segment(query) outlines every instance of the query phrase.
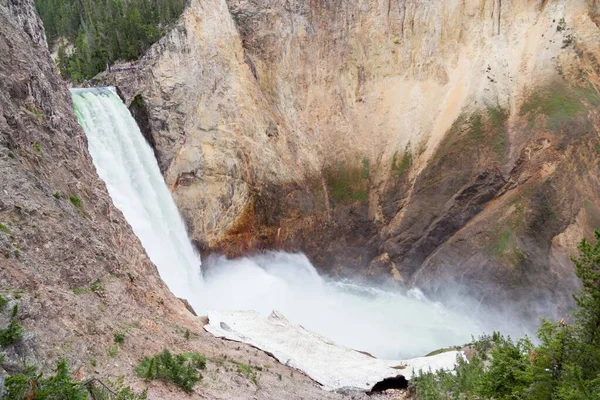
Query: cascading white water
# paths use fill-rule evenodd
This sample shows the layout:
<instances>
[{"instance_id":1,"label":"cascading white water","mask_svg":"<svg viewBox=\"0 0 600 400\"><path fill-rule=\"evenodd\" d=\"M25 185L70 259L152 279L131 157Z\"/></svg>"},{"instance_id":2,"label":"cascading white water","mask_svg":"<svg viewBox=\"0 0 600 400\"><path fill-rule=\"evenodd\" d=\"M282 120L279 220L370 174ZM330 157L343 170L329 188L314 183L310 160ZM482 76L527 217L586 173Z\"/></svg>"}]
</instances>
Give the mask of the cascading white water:
<instances>
[{"instance_id":1,"label":"cascading white water","mask_svg":"<svg viewBox=\"0 0 600 400\"><path fill-rule=\"evenodd\" d=\"M473 334L484 332L481 324L465 315L450 311L440 304L428 301L417 289L404 294L327 280L320 277L306 257L300 254L270 253L260 256L235 260L218 259L202 281L199 257L194 251L179 213L161 174L152 150L145 140L130 112L111 88L72 89L76 114L88 138L90 152L99 175L103 179L116 206L121 210L170 289L178 296L188 299L197 311L250 309L258 311L267 316L274 310L280 311L292 321L347 346L366 351L380 357L395 359L420 355L439 348L468 342Z\"/></svg>"},{"instance_id":2,"label":"cascading white water","mask_svg":"<svg viewBox=\"0 0 600 400\"><path fill-rule=\"evenodd\" d=\"M89 150L98 174L105 183L114 203L122 212L153 262L157 267L162 278L177 296L189 299L200 290L202 281L199 255L195 253L189 239L182 219L160 172L154 153L143 137L135 120L112 88L96 88L92 89L72 89L72 94L76 115L87 136Z\"/></svg>"}]
</instances>

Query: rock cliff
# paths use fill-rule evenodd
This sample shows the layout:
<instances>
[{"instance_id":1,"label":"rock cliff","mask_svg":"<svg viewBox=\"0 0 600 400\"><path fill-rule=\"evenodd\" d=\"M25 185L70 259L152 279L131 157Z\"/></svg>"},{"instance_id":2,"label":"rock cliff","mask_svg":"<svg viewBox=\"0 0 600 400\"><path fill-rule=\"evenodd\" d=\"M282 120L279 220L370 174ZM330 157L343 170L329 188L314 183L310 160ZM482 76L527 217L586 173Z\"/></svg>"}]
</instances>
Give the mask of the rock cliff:
<instances>
[{"instance_id":1,"label":"rock cliff","mask_svg":"<svg viewBox=\"0 0 600 400\"><path fill-rule=\"evenodd\" d=\"M485 302L515 298L540 305L551 300L553 312L568 307L575 283L569 258L578 240L600 224L599 177L598 73L600 5L593 0L470 0L466 1L348 0L193 0L176 27L147 53L137 71L110 73L100 79L118 86L140 119L197 246L236 255L265 248L304 250L326 273L417 285L436 293L467 293Z\"/></svg>"}]
</instances>

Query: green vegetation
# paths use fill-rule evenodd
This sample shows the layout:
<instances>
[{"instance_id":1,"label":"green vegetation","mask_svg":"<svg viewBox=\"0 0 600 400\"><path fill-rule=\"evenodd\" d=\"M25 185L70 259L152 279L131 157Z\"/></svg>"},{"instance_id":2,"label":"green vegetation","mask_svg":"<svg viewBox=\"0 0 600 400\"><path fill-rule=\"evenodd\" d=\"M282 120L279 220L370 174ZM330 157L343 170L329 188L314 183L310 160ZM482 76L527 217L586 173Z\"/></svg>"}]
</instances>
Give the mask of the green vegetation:
<instances>
[{"instance_id":1,"label":"green vegetation","mask_svg":"<svg viewBox=\"0 0 600 400\"><path fill-rule=\"evenodd\" d=\"M596 107L600 106L600 96L596 90L593 86L590 86L586 88L577 87L573 87L572 89L577 97L587 102L592 106Z\"/></svg>"},{"instance_id":2,"label":"green vegetation","mask_svg":"<svg viewBox=\"0 0 600 400\"><path fill-rule=\"evenodd\" d=\"M326 171L327 185L330 200L336 203L340 203L360 201L364 201L368 200L369 194L369 183L368 178L364 178L365 174L365 164L364 160L360 168L355 167L353 168L339 162L334 168L330 168ZM368 162L366 165L368 170Z\"/></svg>"},{"instance_id":3,"label":"green vegetation","mask_svg":"<svg viewBox=\"0 0 600 400\"><path fill-rule=\"evenodd\" d=\"M187 393L191 393L196 383L202 379L202 375L197 371L206 367L206 361L205 357L199 354L191 353L186 353L174 356L167 350L152 357L145 357L142 361L136 368L137 375L148 380L162 379L175 385Z\"/></svg>"},{"instance_id":4,"label":"green vegetation","mask_svg":"<svg viewBox=\"0 0 600 400\"><path fill-rule=\"evenodd\" d=\"M33 367L27 367L24 373L10 376L5 379L5 390L0 400L23 400L27 399L48 400L66 399L71 400L86 400L90 398L101 400L115 399L120 400L141 400L146 399L146 391L138 395L130 388L124 386L122 377L116 381L108 381L108 385L114 394L108 392L104 386L92 381L86 385L84 383L73 380L69 371L68 365L65 360L60 360L57 365L55 375L45 378Z\"/></svg>"},{"instance_id":5,"label":"green vegetation","mask_svg":"<svg viewBox=\"0 0 600 400\"><path fill-rule=\"evenodd\" d=\"M505 124L508 119L509 115L507 111L500 107L496 106L496 107L489 106L487 107L489 119L492 124L495 128L499 128L503 129Z\"/></svg>"},{"instance_id":6,"label":"green vegetation","mask_svg":"<svg viewBox=\"0 0 600 400\"><path fill-rule=\"evenodd\" d=\"M506 229L500 233L493 247L492 251L492 255L497 257L501 256L511 247L513 239L513 233L511 229Z\"/></svg>"},{"instance_id":7,"label":"green vegetation","mask_svg":"<svg viewBox=\"0 0 600 400\"><path fill-rule=\"evenodd\" d=\"M439 163L438 168L442 170L455 169L459 164L461 173L466 170L466 166L476 162L483 157L486 159L491 158L497 161L504 161L507 156L507 130L506 125L509 115L508 111L499 106L488 106L485 110L459 116L441 143L434 156L434 163Z\"/></svg>"},{"instance_id":8,"label":"green vegetation","mask_svg":"<svg viewBox=\"0 0 600 400\"><path fill-rule=\"evenodd\" d=\"M597 226L600 226L600 209L592 202L586 199L585 201L584 199L584 209L586 213L586 218L588 218L591 223Z\"/></svg>"},{"instance_id":9,"label":"green vegetation","mask_svg":"<svg viewBox=\"0 0 600 400\"><path fill-rule=\"evenodd\" d=\"M170 25L179 17L188 1L186 0L36 0L36 7L44 23L47 39L50 46L58 45L58 65L63 77L77 81L88 80L118 60L135 60L164 34ZM68 43L75 46L71 55L67 53Z\"/></svg>"},{"instance_id":10,"label":"green vegetation","mask_svg":"<svg viewBox=\"0 0 600 400\"><path fill-rule=\"evenodd\" d=\"M547 129L554 130L559 130L573 120L577 115L586 110L586 103L595 106L600 105L600 97L596 91L592 86L585 88L571 88L564 84L557 84L541 90L532 94L522 106L520 112L521 117L527 115L531 124L537 116L541 115L545 116Z\"/></svg>"},{"instance_id":11,"label":"green vegetation","mask_svg":"<svg viewBox=\"0 0 600 400\"><path fill-rule=\"evenodd\" d=\"M37 140L32 146L36 151L41 153L41 145Z\"/></svg>"},{"instance_id":12,"label":"green vegetation","mask_svg":"<svg viewBox=\"0 0 600 400\"><path fill-rule=\"evenodd\" d=\"M31 110L30 110L38 120L38 121L42 121L43 119L43 115L37 108L33 107L32 108Z\"/></svg>"},{"instance_id":13,"label":"green vegetation","mask_svg":"<svg viewBox=\"0 0 600 400\"><path fill-rule=\"evenodd\" d=\"M107 352L108 356L111 358L117 357L116 356L118 352L118 348L115 346L110 346Z\"/></svg>"},{"instance_id":14,"label":"green vegetation","mask_svg":"<svg viewBox=\"0 0 600 400\"><path fill-rule=\"evenodd\" d=\"M400 164L397 163L398 159L398 152L395 152L393 157L392 164L392 170L397 172L398 177L402 177L407 170L409 169L412 164L412 155L408 146L407 146L405 150Z\"/></svg>"},{"instance_id":15,"label":"green vegetation","mask_svg":"<svg viewBox=\"0 0 600 400\"><path fill-rule=\"evenodd\" d=\"M125 337L125 335L124 334L119 332L114 335L114 342L118 344L120 344L124 343Z\"/></svg>"},{"instance_id":16,"label":"green vegetation","mask_svg":"<svg viewBox=\"0 0 600 400\"><path fill-rule=\"evenodd\" d=\"M576 275L582 280L583 288L575 298L577 307L572 316L573 324L567 324L564 320L557 323L544 320L538 332L539 345L534 345L529 338L520 339L515 341L498 333L482 337L474 343L474 354L468 363L459 356L457 360L458 366L454 372L430 371L411 381L418 400L478 399L511 400L590 400L600 398L600 299L600 230L596 230L596 244L583 240L579 246L579 256L574 259Z\"/></svg>"},{"instance_id":17,"label":"green vegetation","mask_svg":"<svg viewBox=\"0 0 600 400\"><path fill-rule=\"evenodd\" d=\"M363 158L361 163L362 165L362 179L364 179L368 180L370 177L370 164L369 159L365 158Z\"/></svg>"},{"instance_id":18,"label":"green vegetation","mask_svg":"<svg viewBox=\"0 0 600 400\"><path fill-rule=\"evenodd\" d=\"M501 107L494 107L488 106L488 117L491 124L493 137L492 138L493 149L499 158L504 158L506 154L506 122L508 121L509 113Z\"/></svg>"},{"instance_id":19,"label":"green vegetation","mask_svg":"<svg viewBox=\"0 0 600 400\"><path fill-rule=\"evenodd\" d=\"M5 225L1 223L0 224L0 232L9 233L10 233L10 232L9 228Z\"/></svg>"},{"instance_id":20,"label":"green vegetation","mask_svg":"<svg viewBox=\"0 0 600 400\"><path fill-rule=\"evenodd\" d=\"M71 195L69 198L69 199L73 206L74 206L79 209L83 208L82 207L82 202L81 198L76 195Z\"/></svg>"},{"instance_id":21,"label":"green vegetation","mask_svg":"<svg viewBox=\"0 0 600 400\"><path fill-rule=\"evenodd\" d=\"M567 34L563 40L563 43L561 48L564 49L570 46L574 43L575 36L572 34Z\"/></svg>"},{"instance_id":22,"label":"green vegetation","mask_svg":"<svg viewBox=\"0 0 600 400\"><path fill-rule=\"evenodd\" d=\"M99 279L95 281L88 287L80 287L74 288L73 287L72 292L77 295L86 294L91 292L96 293L102 292L103 290L102 284L100 279Z\"/></svg>"},{"instance_id":23,"label":"green vegetation","mask_svg":"<svg viewBox=\"0 0 600 400\"><path fill-rule=\"evenodd\" d=\"M485 133L484 129L483 116L480 112L472 115L469 121L469 128L466 134L472 139L479 141L485 138Z\"/></svg>"},{"instance_id":24,"label":"green vegetation","mask_svg":"<svg viewBox=\"0 0 600 400\"><path fill-rule=\"evenodd\" d=\"M103 289L100 279L99 279L90 285L90 290L95 293L101 292Z\"/></svg>"},{"instance_id":25,"label":"green vegetation","mask_svg":"<svg viewBox=\"0 0 600 400\"><path fill-rule=\"evenodd\" d=\"M461 349L461 347L459 346L451 346L453 347L449 347L436 350L431 352L426 355L426 357L437 355L451 351L456 351Z\"/></svg>"},{"instance_id":26,"label":"green vegetation","mask_svg":"<svg viewBox=\"0 0 600 400\"><path fill-rule=\"evenodd\" d=\"M0 313L4 312L8 304L8 300L2 296L0 294Z\"/></svg>"},{"instance_id":27,"label":"green vegetation","mask_svg":"<svg viewBox=\"0 0 600 400\"><path fill-rule=\"evenodd\" d=\"M237 373L245 376L250 380L256 385L258 385L258 375L257 371L262 371L262 367L258 366L255 367L250 365L238 362L236 365L237 369Z\"/></svg>"},{"instance_id":28,"label":"green vegetation","mask_svg":"<svg viewBox=\"0 0 600 400\"><path fill-rule=\"evenodd\" d=\"M56 199L60 199L61 197L60 191L59 193L58 191L54 193L53 196Z\"/></svg>"},{"instance_id":29,"label":"green vegetation","mask_svg":"<svg viewBox=\"0 0 600 400\"><path fill-rule=\"evenodd\" d=\"M24 330L22 325L18 322L17 318L18 310L18 306L15 304L13 308L10 321L8 326L4 329L0 329L0 345L7 346L21 339L23 335Z\"/></svg>"}]
</instances>

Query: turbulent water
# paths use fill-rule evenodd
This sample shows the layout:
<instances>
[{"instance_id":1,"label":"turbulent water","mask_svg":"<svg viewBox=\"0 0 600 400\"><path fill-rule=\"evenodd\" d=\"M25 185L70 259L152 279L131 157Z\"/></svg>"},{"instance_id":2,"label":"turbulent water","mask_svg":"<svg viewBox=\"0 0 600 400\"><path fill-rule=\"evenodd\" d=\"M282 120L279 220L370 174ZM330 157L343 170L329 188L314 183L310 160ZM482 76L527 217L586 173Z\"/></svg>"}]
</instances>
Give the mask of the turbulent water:
<instances>
[{"instance_id":1,"label":"turbulent water","mask_svg":"<svg viewBox=\"0 0 600 400\"><path fill-rule=\"evenodd\" d=\"M472 334L482 333L483 329L479 324L462 315L445 309L441 304L429 301L419 290L414 289L404 294L367 287L345 282L337 282L322 278L304 255L270 252L264 255L234 260L217 259L208 261L213 265L206 273L204 290L199 299L207 309L224 310L253 309L267 316L275 309L281 312L291 321L346 346L387 359L402 359L424 355L433 350L452 345L468 343Z\"/></svg>"},{"instance_id":2,"label":"turbulent water","mask_svg":"<svg viewBox=\"0 0 600 400\"><path fill-rule=\"evenodd\" d=\"M330 281L320 277L306 257L300 254L270 253L260 256L236 260L214 259L202 280L199 256L194 252L180 215L160 172L152 150L143 137L135 121L119 97L109 88L72 90L76 114L87 136L91 155L99 175L103 179L116 206L121 210L169 287L178 296L188 299L197 311L253 309L267 315L274 310L280 311L292 321L332 339L339 343L383 358L396 359L417 356L442 347L468 342L473 334L481 333L485 327L461 313L452 312L439 304L429 301L417 289L404 293L388 292L347 283Z\"/></svg>"}]
</instances>

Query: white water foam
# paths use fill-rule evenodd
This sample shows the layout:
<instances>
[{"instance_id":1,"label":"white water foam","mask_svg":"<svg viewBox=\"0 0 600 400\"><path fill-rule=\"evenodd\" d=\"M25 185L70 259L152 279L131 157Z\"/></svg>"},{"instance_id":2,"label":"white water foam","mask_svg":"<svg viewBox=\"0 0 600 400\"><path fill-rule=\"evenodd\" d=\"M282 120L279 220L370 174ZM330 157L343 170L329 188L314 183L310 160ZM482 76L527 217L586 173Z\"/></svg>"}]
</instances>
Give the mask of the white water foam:
<instances>
[{"instance_id":1,"label":"white water foam","mask_svg":"<svg viewBox=\"0 0 600 400\"><path fill-rule=\"evenodd\" d=\"M205 284L203 292L198 296L204 310L232 311L237 310L254 310L266 317L274 310L282 313L291 321L348 347L367 352L378 357L395 360L420 356L444 347L470 342L472 334L483 333L483 327L466 316L449 310L438 303L430 301L417 289L402 293L362 286L351 283L338 282L321 278L305 255L276 252L269 252L262 255L233 260L219 259L210 261L213 266L205 272Z\"/></svg>"}]
</instances>

